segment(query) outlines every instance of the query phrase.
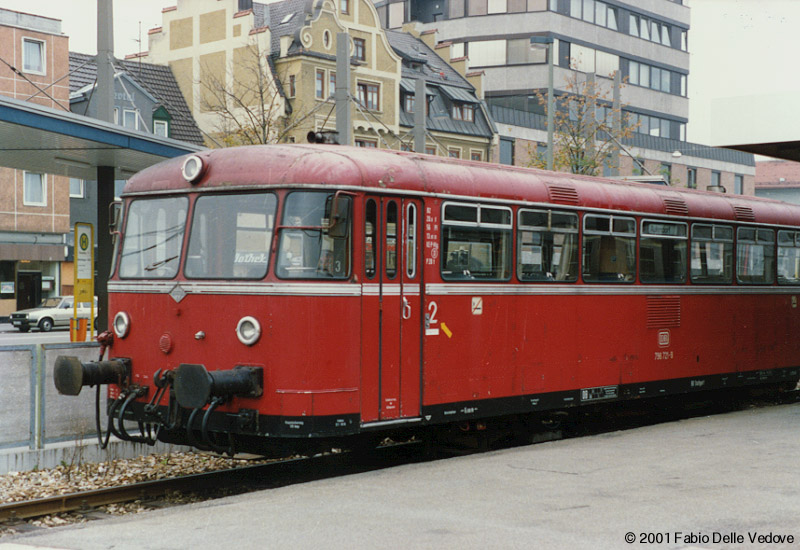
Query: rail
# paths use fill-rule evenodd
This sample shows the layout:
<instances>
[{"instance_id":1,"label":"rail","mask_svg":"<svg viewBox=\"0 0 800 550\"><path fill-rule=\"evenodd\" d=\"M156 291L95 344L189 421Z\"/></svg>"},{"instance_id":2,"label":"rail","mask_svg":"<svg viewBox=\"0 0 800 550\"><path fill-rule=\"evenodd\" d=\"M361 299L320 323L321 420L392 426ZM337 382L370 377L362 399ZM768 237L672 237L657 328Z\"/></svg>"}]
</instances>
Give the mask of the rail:
<instances>
[{"instance_id":1,"label":"rail","mask_svg":"<svg viewBox=\"0 0 800 550\"><path fill-rule=\"evenodd\" d=\"M225 489L224 494L229 496L233 492L248 492L380 469L425 460L424 447L417 442L407 442L388 445L375 449L373 454L354 455L346 452L316 455L312 457L291 458L253 465L136 483L126 485L52 496L37 499L0 504L0 523L9 522L68 512L88 512L97 507L146 499L159 498L175 492L208 495L219 489Z\"/></svg>"}]
</instances>

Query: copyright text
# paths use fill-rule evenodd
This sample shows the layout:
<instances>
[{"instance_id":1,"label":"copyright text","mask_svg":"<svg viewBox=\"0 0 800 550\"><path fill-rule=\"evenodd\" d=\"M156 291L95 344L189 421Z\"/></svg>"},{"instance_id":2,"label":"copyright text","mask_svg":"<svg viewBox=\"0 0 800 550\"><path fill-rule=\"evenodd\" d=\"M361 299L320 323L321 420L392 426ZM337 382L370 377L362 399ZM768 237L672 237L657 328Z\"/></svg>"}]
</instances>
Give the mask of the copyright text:
<instances>
[{"instance_id":1,"label":"copyright text","mask_svg":"<svg viewBox=\"0 0 800 550\"><path fill-rule=\"evenodd\" d=\"M673 531L669 532L627 532L624 537L626 542L630 544L705 544L709 543L716 544L778 544L782 545L795 543L797 539L794 534L785 534L769 532L759 532L755 531L743 533L733 532L692 532Z\"/></svg>"}]
</instances>

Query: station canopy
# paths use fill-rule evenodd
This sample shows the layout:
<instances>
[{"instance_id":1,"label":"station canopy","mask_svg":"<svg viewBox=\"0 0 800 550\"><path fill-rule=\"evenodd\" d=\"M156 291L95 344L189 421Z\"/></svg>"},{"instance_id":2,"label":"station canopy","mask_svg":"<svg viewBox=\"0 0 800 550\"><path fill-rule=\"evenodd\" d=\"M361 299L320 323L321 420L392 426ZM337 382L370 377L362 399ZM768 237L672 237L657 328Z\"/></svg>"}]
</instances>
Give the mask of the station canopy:
<instances>
[{"instance_id":1,"label":"station canopy","mask_svg":"<svg viewBox=\"0 0 800 550\"><path fill-rule=\"evenodd\" d=\"M88 117L6 97L0 97L0 166L91 180L97 179L97 167L114 167L116 179L127 179L137 172L162 160L204 149L195 145L127 128Z\"/></svg>"}]
</instances>

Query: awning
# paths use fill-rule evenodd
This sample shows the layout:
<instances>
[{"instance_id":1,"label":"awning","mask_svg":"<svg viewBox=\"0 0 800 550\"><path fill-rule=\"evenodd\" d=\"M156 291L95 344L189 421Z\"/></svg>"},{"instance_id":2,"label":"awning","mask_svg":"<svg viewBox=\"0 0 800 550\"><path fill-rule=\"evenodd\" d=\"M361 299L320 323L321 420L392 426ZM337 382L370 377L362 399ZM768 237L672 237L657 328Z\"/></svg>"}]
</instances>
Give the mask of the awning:
<instances>
[{"instance_id":1,"label":"awning","mask_svg":"<svg viewBox=\"0 0 800 550\"><path fill-rule=\"evenodd\" d=\"M133 174L162 160L204 149L195 145L126 128L69 112L52 109L28 102L0 96L0 166L91 180L97 179L97 166L114 166L116 179L127 179Z\"/></svg>"},{"instance_id":2,"label":"awning","mask_svg":"<svg viewBox=\"0 0 800 550\"><path fill-rule=\"evenodd\" d=\"M462 88L440 85L439 87L444 95L446 95L450 100L466 103L479 103L479 101L475 95L469 90Z\"/></svg>"}]
</instances>

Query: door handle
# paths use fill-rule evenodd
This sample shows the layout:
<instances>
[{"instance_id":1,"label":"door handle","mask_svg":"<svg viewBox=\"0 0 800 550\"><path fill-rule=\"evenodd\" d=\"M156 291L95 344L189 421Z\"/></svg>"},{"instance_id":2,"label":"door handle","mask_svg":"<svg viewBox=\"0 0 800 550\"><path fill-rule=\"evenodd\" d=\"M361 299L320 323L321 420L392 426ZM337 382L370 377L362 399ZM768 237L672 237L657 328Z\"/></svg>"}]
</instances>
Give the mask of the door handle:
<instances>
[{"instance_id":1,"label":"door handle","mask_svg":"<svg viewBox=\"0 0 800 550\"><path fill-rule=\"evenodd\" d=\"M403 304L402 319L407 320L411 318L411 306L406 297L403 297Z\"/></svg>"}]
</instances>

